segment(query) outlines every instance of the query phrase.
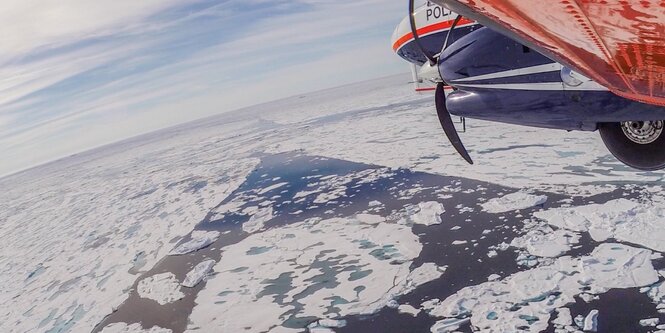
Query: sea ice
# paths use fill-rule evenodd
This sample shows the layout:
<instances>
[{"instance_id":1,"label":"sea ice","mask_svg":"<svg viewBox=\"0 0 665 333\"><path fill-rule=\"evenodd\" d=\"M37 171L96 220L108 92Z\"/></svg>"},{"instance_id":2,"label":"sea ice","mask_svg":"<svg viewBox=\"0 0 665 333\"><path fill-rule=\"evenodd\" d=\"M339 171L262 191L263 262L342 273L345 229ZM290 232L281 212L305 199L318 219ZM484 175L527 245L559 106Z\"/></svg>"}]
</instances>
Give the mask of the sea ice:
<instances>
[{"instance_id":1,"label":"sea ice","mask_svg":"<svg viewBox=\"0 0 665 333\"><path fill-rule=\"evenodd\" d=\"M557 257L569 251L571 247L579 242L580 236L577 234L563 229L553 230L548 227L543 228L538 228L530 230L524 235L516 238L511 242L511 246L525 249L532 255L540 257Z\"/></svg>"},{"instance_id":2,"label":"sea ice","mask_svg":"<svg viewBox=\"0 0 665 333\"><path fill-rule=\"evenodd\" d=\"M158 274L142 279L137 286L137 291L140 297L154 300L155 301L162 305L173 302L182 298L185 296L180 290L180 284L174 274L169 272Z\"/></svg>"},{"instance_id":3,"label":"sea ice","mask_svg":"<svg viewBox=\"0 0 665 333\"><path fill-rule=\"evenodd\" d=\"M220 234L218 231L206 231L196 230L191 233L191 239L188 241L179 245L168 254L173 255L182 255L199 250L215 242L218 238Z\"/></svg>"},{"instance_id":4,"label":"sea ice","mask_svg":"<svg viewBox=\"0 0 665 333\"><path fill-rule=\"evenodd\" d=\"M169 329L162 328L157 326L153 326L152 328L148 329L143 329L140 323L134 323L129 325L125 323L113 323L101 329L101 333L169 333L173 332Z\"/></svg>"},{"instance_id":5,"label":"sea ice","mask_svg":"<svg viewBox=\"0 0 665 333\"><path fill-rule=\"evenodd\" d=\"M543 204L547 201L547 196L543 195L535 195L519 191L509 194L499 198L493 198L482 204L483 210L489 213L500 213L524 209Z\"/></svg>"},{"instance_id":6,"label":"sea ice","mask_svg":"<svg viewBox=\"0 0 665 333\"><path fill-rule=\"evenodd\" d=\"M386 219L379 215L367 214L358 214L357 213L356 218L362 222L368 224L377 224L384 221Z\"/></svg>"},{"instance_id":7,"label":"sea ice","mask_svg":"<svg viewBox=\"0 0 665 333\"><path fill-rule=\"evenodd\" d=\"M398 306L398 313L403 313L411 315L415 317L416 316L422 311L408 304L403 304Z\"/></svg>"},{"instance_id":8,"label":"sea ice","mask_svg":"<svg viewBox=\"0 0 665 333\"><path fill-rule=\"evenodd\" d=\"M641 204L624 198L609 201L603 204L595 204L566 208L556 208L534 213L535 217L542 219L552 225L574 231L583 232L588 232L593 239L600 242L612 238L644 246L660 252L665 252L665 209L657 205Z\"/></svg>"},{"instance_id":9,"label":"sea ice","mask_svg":"<svg viewBox=\"0 0 665 333\"><path fill-rule=\"evenodd\" d=\"M242 227L243 231L249 233L253 233L260 230L264 227L265 222L266 222L273 218L273 210L272 206L267 206L269 207L259 209L253 214L247 222L243 223Z\"/></svg>"},{"instance_id":10,"label":"sea ice","mask_svg":"<svg viewBox=\"0 0 665 333\"><path fill-rule=\"evenodd\" d=\"M428 226L442 223L441 216L445 211L443 204L435 201L430 201L428 202L423 202L419 203L417 207L412 206L416 211L411 215L407 217L411 222L415 224L419 224Z\"/></svg>"},{"instance_id":11,"label":"sea ice","mask_svg":"<svg viewBox=\"0 0 665 333\"><path fill-rule=\"evenodd\" d=\"M557 316L552 322L553 324L563 326L569 326L573 324L573 320L571 314L570 309L566 308L558 308L557 310L556 308Z\"/></svg>"},{"instance_id":12,"label":"sea ice","mask_svg":"<svg viewBox=\"0 0 665 333\"><path fill-rule=\"evenodd\" d=\"M640 325L644 327L653 327L657 326L660 322L660 319L656 317L656 318L641 319L639 322Z\"/></svg>"},{"instance_id":13,"label":"sea ice","mask_svg":"<svg viewBox=\"0 0 665 333\"><path fill-rule=\"evenodd\" d=\"M444 319L436 322L429 330L433 333L446 333L456 331L460 326L469 322L471 318L464 318L460 319L454 318Z\"/></svg>"},{"instance_id":14,"label":"sea ice","mask_svg":"<svg viewBox=\"0 0 665 333\"><path fill-rule=\"evenodd\" d=\"M409 268L422 249L419 239L408 226L392 223L365 223L352 217L323 220L312 219L252 234L240 242L223 248L222 257L215 267L216 274L207 280L206 287L197 295L196 303L202 305L194 307L190 319L190 327L205 327L211 331L266 331L275 326L280 326L291 316L324 318L328 316L330 307L334 305L338 316L373 313L384 307L390 300L411 290L421 284L441 276L444 269L433 264L424 264L410 272ZM251 248L270 247L274 250L251 255Z\"/></svg>"},{"instance_id":15,"label":"sea ice","mask_svg":"<svg viewBox=\"0 0 665 333\"><path fill-rule=\"evenodd\" d=\"M594 309L589 312L589 313L584 319L583 330L587 332L596 332L597 330L597 320L599 312L598 310Z\"/></svg>"},{"instance_id":16,"label":"sea ice","mask_svg":"<svg viewBox=\"0 0 665 333\"><path fill-rule=\"evenodd\" d=\"M192 270L187 273L185 278L181 286L192 288L202 281L215 264L215 260L209 259L211 260L206 260L201 262L195 266Z\"/></svg>"},{"instance_id":17,"label":"sea ice","mask_svg":"<svg viewBox=\"0 0 665 333\"><path fill-rule=\"evenodd\" d=\"M519 272L498 281L489 281L476 286L466 287L442 301L432 302L427 309L429 314L436 317L453 318L460 316L471 316L471 324L481 332L500 331L511 331L520 326L529 326L531 331L540 331L546 329L551 312L575 301L574 297L583 292L599 294L613 288L629 288L646 286L658 281L658 275L650 261L651 251L620 244L607 243L599 245L590 255L579 258L559 257L550 264Z\"/></svg>"}]
</instances>

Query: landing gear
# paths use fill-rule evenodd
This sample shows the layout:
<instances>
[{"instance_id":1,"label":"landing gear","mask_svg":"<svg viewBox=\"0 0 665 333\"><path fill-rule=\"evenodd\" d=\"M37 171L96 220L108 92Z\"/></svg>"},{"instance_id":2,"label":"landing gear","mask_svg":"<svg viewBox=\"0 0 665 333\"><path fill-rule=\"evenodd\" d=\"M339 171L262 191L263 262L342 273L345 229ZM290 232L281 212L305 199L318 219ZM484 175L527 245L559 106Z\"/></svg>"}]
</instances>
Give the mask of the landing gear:
<instances>
[{"instance_id":1,"label":"landing gear","mask_svg":"<svg viewBox=\"0 0 665 333\"><path fill-rule=\"evenodd\" d=\"M613 155L620 161L629 166L640 170L651 171L665 168L665 140L664 127L665 121L660 120L658 121L630 121L618 123L603 123L599 124L599 129L601 137L606 146Z\"/></svg>"}]
</instances>

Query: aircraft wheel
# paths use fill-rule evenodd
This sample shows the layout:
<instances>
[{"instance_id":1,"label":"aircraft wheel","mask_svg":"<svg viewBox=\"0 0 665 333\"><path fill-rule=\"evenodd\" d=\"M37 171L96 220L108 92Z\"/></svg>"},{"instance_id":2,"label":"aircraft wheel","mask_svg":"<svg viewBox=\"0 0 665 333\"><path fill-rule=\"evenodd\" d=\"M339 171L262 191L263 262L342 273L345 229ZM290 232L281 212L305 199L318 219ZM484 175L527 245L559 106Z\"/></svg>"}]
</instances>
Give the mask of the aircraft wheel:
<instances>
[{"instance_id":1,"label":"aircraft wheel","mask_svg":"<svg viewBox=\"0 0 665 333\"><path fill-rule=\"evenodd\" d=\"M664 125L665 121L662 120L658 121L630 121L618 123L603 123L599 124L599 132L604 143L610 152L620 161L629 166L640 170L651 171L665 168L665 142Z\"/></svg>"}]
</instances>

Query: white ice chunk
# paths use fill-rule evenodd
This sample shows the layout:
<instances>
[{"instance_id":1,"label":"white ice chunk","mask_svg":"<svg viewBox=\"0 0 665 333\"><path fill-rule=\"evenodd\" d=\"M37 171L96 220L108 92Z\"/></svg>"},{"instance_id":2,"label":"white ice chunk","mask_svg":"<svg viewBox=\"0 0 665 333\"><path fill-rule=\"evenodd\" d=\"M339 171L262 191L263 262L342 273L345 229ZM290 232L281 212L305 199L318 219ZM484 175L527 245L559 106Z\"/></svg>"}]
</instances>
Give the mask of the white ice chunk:
<instances>
[{"instance_id":1,"label":"white ice chunk","mask_svg":"<svg viewBox=\"0 0 665 333\"><path fill-rule=\"evenodd\" d=\"M205 278L208 273L216 263L215 260L210 259L201 262L195 266L192 270L187 273L185 278L182 284L185 287L193 288Z\"/></svg>"},{"instance_id":2,"label":"white ice chunk","mask_svg":"<svg viewBox=\"0 0 665 333\"><path fill-rule=\"evenodd\" d=\"M445 211L443 204L435 201L430 201L428 202L422 202L418 204L418 212L410 216L410 217L414 224L419 224L428 226L431 225L441 224L442 222L440 215L444 213Z\"/></svg>"},{"instance_id":3,"label":"white ice chunk","mask_svg":"<svg viewBox=\"0 0 665 333\"><path fill-rule=\"evenodd\" d=\"M491 275L487 277L488 281L493 281L497 280L501 278L501 276L497 274L491 274Z\"/></svg>"},{"instance_id":4,"label":"white ice chunk","mask_svg":"<svg viewBox=\"0 0 665 333\"><path fill-rule=\"evenodd\" d=\"M535 195L523 192L515 192L499 198L493 198L482 204L483 210L490 213L500 213L524 209L543 204L547 201L547 196L543 195Z\"/></svg>"},{"instance_id":5,"label":"white ice chunk","mask_svg":"<svg viewBox=\"0 0 665 333\"><path fill-rule=\"evenodd\" d=\"M657 318L653 318L643 319L639 321L639 324L644 327L653 327L657 326L660 322L660 319L656 317Z\"/></svg>"},{"instance_id":6,"label":"white ice chunk","mask_svg":"<svg viewBox=\"0 0 665 333\"><path fill-rule=\"evenodd\" d=\"M456 331L460 326L469 322L471 318L456 319L458 318L452 318L448 319L444 319L436 322L429 330L433 333L444 333Z\"/></svg>"},{"instance_id":7,"label":"white ice chunk","mask_svg":"<svg viewBox=\"0 0 665 333\"><path fill-rule=\"evenodd\" d=\"M371 200L368 204L369 207L377 207L383 205L380 201L374 200L372 202Z\"/></svg>"},{"instance_id":8,"label":"white ice chunk","mask_svg":"<svg viewBox=\"0 0 665 333\"><path fill-rule=\"evenodd\" d=\"M536 229L528 231L525 235L516 238L511 242L511 246L525 249L532 255L540 257L557 257L569 251L571 247L579 242L580 237L578 234L565 230L560 229L556 230L547 227L544 229Z\"/></svg>"},{"instance_id":9,"label":"white ice chunk","mask_svg":"<svg viewBox=\"0 0 665 333\"><path fill-rule=\"evenodd\" d=\"M585 317L584 322L583 330L589 332L596 332L597 330L597 319L599 312L598 310L594 309L589 312L589 314Z\"/></svg>"},{"instance_id":10,"label":"white ice chunk","mask_svg":"<svg viewBox=\"0 0 665 333\"><path fill-rule=\"evenodd\" d=\"M552 323L556 325L565 326L569 326L573 324L573 320L571 314L570 309L566 308L558 308L557 310L556 308L557 315L556 319L552 320Z\"/></svg>"},{"instance_id":11,"label":"white ice chunk","mask_svg":"<svg viewBox=\"0 0 665 333\"><path fill-rule=\"evenodd\" d=\"M196 230L191 233L191 239L188 241L179 245L168 254L173 255L181 255L196 251L205 247L215 242L218 238L220 234L218 231L204 231Z\"/></svg>"},{"instance_id":12,"label":"white ice chunk","mask_svg":"<svg viewBox=\"0 0 665 333\"><path fill-rule=\"evenodd\" d=\"M158 274L142 279L137 286L137 291L140 297L143 298L151 299L157 302L161 305L173 302L182 298L185 296L180 290L180 284L174 274L170 272Z\"/></svg>"},{"instance_id":13,"label":"white ice chunk","mask_svg":"<svg viewBox=\"0 0 665 333\"><path fill-rule=\"evenodd\" d=\"M162 328L157 326L153 326L152 328L148 329L143 329L140 323L134 323L129 325L123 322L119 323L113 323L105 327L101 331L101 333L169 333L173 332L169 329Z\"/></svg>"},{"instance_id":14,"label":"white ice chunk","mask_svg":"<svg viewBox=\"0 0 665 333\"><path fill-rule=\"evenodd\" d=\"M466 244L469 242L465 240L456 240L452 242L452 245L461 245Z\"/></svg>"},{"instance_id":15,"label":"white ice chunk","mask_svg":"<svg viewBox=\"0 0 665 333\"><path fill-rule=\"evenodd\" d=\"M409 273L408 279L409 283L416 287L439 278L443 275L447 268L447 266L438 266L433 263L424 263Z\"/></svg>"},{"instance_id":16,"label":"white ice chunk","mask_svg":"<svg viewBox=\"0 0 665 333\"><path fill-rule=\"evenodd\" d=\"M269 207L259 209L253 214L247 222L243 223L242 227L243 231L249 233L253 233L263 228L265 223L266 222L273 218L273 210L272 206L267 206Z\"/></svg>"},{"instance_id":17,"label":"white ice chunk","mask_svg":"<svg viewBox=\"0 0 665 333\"><path fill-rule=\"evenodd\" d=\"M399 313L403 313L411 315L415 317L416 316L420 313L421 310L414 307L408 304L402 304L397 308Z\"/></svg>"},{"instance_id":18,"label":"white ice chunk","mask_svg":"<svg viewBox=\"0 0 665 333\"><path fill-rule=\"evenodd\" d=\"M347 323L346 320L326 319L320 319L315 323L319 325L317 326L332 328L340 328L345 327Z\"/></svg>"},{"instance_id":19,"label":"white ice chunk","mask_svg":"<svg viewBox=\"0 0 665 333\"><path fill-rule=\"evenodd\" d=\"M588 232L595 241L603 241L612 238L644 246L661 252L665 251L665 209L657 205L642 204L622 198L602 204L597 204L568 208L556 208L534 213L535 217L541 218L551 225L575 231Z\"/></svg>"}]
</instances>

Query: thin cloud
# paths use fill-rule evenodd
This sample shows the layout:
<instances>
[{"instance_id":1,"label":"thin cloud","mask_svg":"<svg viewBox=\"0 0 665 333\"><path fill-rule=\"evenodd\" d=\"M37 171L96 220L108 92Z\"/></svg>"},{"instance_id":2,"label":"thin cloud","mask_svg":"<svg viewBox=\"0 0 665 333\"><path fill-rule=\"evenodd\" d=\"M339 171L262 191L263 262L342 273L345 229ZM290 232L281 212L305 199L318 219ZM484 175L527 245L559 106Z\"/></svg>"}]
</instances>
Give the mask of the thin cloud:
<instances>
[{"instance_id":1,"label":"thin cloud","mask_svg":"<svg viewBox=\"0 0 665 333\"><path fill-rule=\"evenodd\" d=\"M13 157L12 164L0 165L0 174L159 128L272 99L402 71L403 67L390 50L388 39L394 26L403 14L404 6L386 1L263 1L223 2L201 1L182 3L149 1L135 9L131 15L120 15L122 6L104 1L97 4L109 10L109 17L96 23L82 17L87 7L57 16L81 21L50 33L28 31L23 35L37 34L34 43L17 43L13 60L0 65L0 119L10 119L0 123L0 154ZM48 8L67 11L70 6L59 7L49 2L42 10L48 12ZM0 39L0 50L18 42ZM20 6L23 10L37 6L34 1ZM54 25L62 19L46 22Z\"/></svg>"}]
</instances>

